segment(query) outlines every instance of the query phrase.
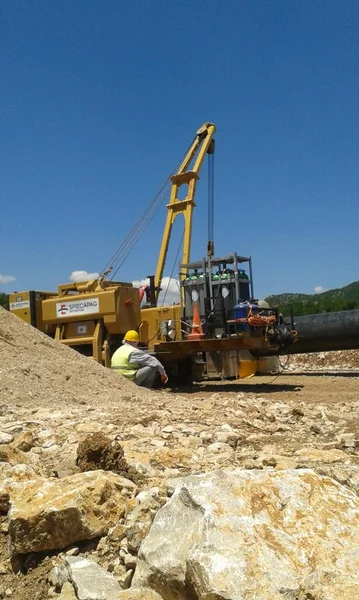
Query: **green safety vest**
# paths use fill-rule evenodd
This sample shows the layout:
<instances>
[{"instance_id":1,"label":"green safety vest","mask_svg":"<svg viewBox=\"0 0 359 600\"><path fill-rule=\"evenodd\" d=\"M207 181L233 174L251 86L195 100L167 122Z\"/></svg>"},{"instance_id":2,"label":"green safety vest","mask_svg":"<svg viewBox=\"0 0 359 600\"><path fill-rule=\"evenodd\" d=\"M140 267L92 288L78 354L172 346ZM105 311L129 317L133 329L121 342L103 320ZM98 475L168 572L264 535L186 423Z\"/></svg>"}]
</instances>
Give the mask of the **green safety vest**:
<instances>
[{"instance_id":1,"label":"green safety vest","mask_svg":"<svg viewBox=\"0 0 359 600\"><path fill-rule=\"evenodd\" d=\"M112 357L111 362L111 369L120 371L119 372L127 378L133 380L138 369L138 366L130 363L129 361L131 353L136 349L129 344L124 343L120 348L118 348L115 352Z\"/></svg>"}]
</instances>

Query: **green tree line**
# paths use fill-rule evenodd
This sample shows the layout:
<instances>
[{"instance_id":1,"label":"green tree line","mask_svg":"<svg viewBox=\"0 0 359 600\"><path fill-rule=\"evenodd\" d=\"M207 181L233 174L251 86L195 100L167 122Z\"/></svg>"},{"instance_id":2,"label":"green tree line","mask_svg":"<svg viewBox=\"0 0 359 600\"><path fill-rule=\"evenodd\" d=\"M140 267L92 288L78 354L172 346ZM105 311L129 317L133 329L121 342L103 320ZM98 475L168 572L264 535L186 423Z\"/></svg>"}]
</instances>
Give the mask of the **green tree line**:
<instances>
[{"instance_id":1,"label":"green tree line","mask_svg":"<svg viewBox=\"0 0 359 600\"><path fill-rule=\"evenodd\" d=\"M0 292L0 306L7 308L7 295L4 293Z\"/></svg>"},{"instance_id":2,"label":"green tree line","mask_svg":"<svg viewBox=\"0 0 359 600\"><path fill-rule=\"evenodd\" d=\"M351 300L347 301L343 300L338 300L331 302L307 302L295 301L290 304L286 304L278 305L279 311L285 316L289 316L291 307L294 315L298 316L303 315L316 314L328 312L335 312L359 309L359 301L355 301Z\"/></svg>"},{"instance_id":3,"label":"green tree line","mask_svg":"<svg viewBox=\"0 0 359 600\"><path fill-rule=\"evenodd\" d=\"M289 293L270 296L266 299L271 306L277 306L282 313L286 316L290 313L290 308L292 308L294 314L297 315L315 314L327 312L334 312L359 309L359 282L354 282L344 287L327 291L320 294L313 294L313 295Z\"/></svg>"}]
</instances>

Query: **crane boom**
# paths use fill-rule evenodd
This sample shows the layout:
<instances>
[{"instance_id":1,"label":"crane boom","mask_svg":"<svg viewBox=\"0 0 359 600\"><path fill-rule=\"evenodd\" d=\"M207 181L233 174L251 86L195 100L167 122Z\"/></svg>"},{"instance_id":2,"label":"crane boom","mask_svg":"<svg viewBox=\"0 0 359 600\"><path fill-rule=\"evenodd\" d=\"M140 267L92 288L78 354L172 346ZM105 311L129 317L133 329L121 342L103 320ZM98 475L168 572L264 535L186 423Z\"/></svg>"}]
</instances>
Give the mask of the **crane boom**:
<instances>
[{"instance_id":1,"label":"crane boom","mask_svg":"<svg viewBox=\"0 0 359 600\"><path fill-rule=\"evenodd\" d=\"M216 129L215 124L206 122L202 126L197 132L196 136L177 172L171 176L172 185L169 204L167 204L168 211L155 276L156 302L160 291L160 286L163 275L173 224L176 218L179 214L183 214L184 220L184 236L183 243L182 264L190 262L190 254L193 211L195 204L194 200L197 180L206 155L214 153L214 136ZM181 201L178 197L178 192L182 185L188 185L186 197ZM185 277L185 274L180 274L181 279ZM194 159L193 168L189 168Z\"/></svg>"}]
</instances>

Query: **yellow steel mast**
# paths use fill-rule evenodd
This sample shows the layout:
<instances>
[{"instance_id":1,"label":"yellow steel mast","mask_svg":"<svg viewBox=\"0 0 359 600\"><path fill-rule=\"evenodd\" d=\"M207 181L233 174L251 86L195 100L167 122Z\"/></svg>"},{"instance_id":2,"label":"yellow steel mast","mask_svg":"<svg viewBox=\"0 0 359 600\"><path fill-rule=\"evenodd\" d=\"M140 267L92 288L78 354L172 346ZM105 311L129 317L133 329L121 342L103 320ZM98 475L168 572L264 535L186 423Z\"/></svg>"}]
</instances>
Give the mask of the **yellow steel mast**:
<instances>
[{"instance_id":1,"label":"yellow steel mast","mask_svg":"<svg viewBox=\"0 0 359 600\"><path fill-rule=\"evenodd\" d=\"M211 155L214 151L214 141L213 137L217 129L214 124L205 122L198 131L194 140L176 174L171 176L172 185L169 204L167 206L168 210L165 227L160 250L155 277L156 301L158 297L169 245L173 224L176 218L179 214L183 214L184 220L184 235L182 261L184 264L190 262L190 255L193 213L193 208L196 206L194 200L197 180L199 179L199 173L207 153ZM186 197L181 201L178 197L178 192L182 185L188 185ZM192 160L195 160L193 167L189 170ZM181 273L181 279L185 278L185 273Z\"/></svg>"}]
</instances>

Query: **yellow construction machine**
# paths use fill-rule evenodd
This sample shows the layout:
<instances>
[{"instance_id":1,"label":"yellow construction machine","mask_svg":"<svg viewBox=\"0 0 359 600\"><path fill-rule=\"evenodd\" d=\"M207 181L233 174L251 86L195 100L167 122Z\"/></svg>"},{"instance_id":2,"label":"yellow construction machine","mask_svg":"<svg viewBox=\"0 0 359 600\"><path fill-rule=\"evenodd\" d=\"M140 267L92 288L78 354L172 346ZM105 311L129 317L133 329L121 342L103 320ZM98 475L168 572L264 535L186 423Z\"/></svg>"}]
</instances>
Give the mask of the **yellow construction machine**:
<instances>
[{"instance_id":1,"label":"yellow construction machine","mask_svg":"<svg viewBox=\"0 0 359 600\"><path fill-rule=\"evenodd\" d=\"M183 262L188 261L190 256L191 238L195 191L200 169L207 153L213 152L214 146L213 137L216 129L213 124L205 123L199 130L176 171L169 179L144 213L96 280L59 285L57 292L16 292L9 295L9 307L10 311L60 342L75 348L106 366L110 365L110 356L122 340L124 333L129 329L139 330L142 344L153 350L156 343L167 340L166 329L167 323L171 321L176 338L180 336L181 320L181 305L158 307L158 300L173 224L179 214L184 215ZM151 291L148 285L146 308L141 309L141 292L130 283L115 282L110 279L116 273L139 236L144 230L145 225L162 203L169 187L171 187L167 218L155 276L151 278ZM187 194L184 200L178 200L178 191L183 186L188 186Z\"/></svg>"},{"instance_id":2,"label":"yellow construction machine","mask_svg":"<svg viewBox=\"0 0 359 600\"><path fill-rule=\"evenodd\" d=\"M9 310L62 343L78 349L106 366L110 366L110 358L128 329L138 329L142 346L159 356L163 363L175 373L182 364L188 372L190 358L195 356L202 369L224 375L237 375L240 351L260 351L280 349L284 342L278 333L278 315L271 309L261 309L254 299L251 258L232 253L220 258L214 258L213 225L213 167L215 124L205 123L198 131L178 167L148 207L97 279L85 282L60 285L57 292L19 292L9 295ZM117 282L112 280L166 196L170 193L165 227L155 274L149 278L149 284L139 290L130 283ZM191 239L196 186L205 157L209 156L209 197L207 255L195 263L190 263ZM178 215L183 215L182 255L179 267L180 303L172 305L159 304L159 297L173 225ZM295 334L287 333L286 344L295 341Z\"/></svg>"},{"instance_id":3,"label":"yellow construction machine","mask_svg":"<svg viewBox=\"0 0 359 600\"><path fill-rule=\"evenodd\" d=\"M110 343L120 345L124 334L129 329L137 329L141 321L138 290L129 283L120 283L98 279L82 283L73 283L60 285L57 292L18 292L9 295L9 310L32 325L64 344L75 348L85 355L91 356L106 366L110 366Z\"/></svg>"},{"instance_id":4,"label":"yellow construction machine","mask_svg":"<svg viewBox=\"0 0 359 600\"><path fill-rule=\"evenodd\" d=\"M26 291L24 292L15 292L8 295L8 307L10 311L23 320L34 327L50 335L54 333L54 328L44 323L42 313L42 301L57 295L53 292L33 291Z\"/></svg>"}]
</instances>

